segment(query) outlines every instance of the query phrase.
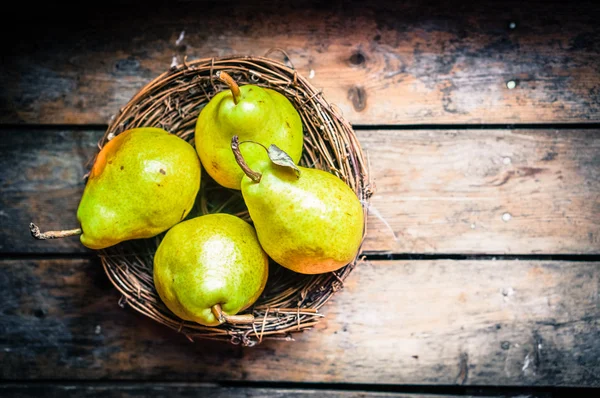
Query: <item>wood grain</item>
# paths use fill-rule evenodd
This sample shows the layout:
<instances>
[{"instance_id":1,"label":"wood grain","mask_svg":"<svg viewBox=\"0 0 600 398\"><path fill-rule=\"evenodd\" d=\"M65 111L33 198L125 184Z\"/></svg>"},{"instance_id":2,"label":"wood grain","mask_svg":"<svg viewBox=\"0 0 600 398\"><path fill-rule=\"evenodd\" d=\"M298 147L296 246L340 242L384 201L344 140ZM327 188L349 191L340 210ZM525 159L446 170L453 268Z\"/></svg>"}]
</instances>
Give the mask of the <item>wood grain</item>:
<instances>
[{"instance_id":1,"label":"wood grain","mask_svg":"<svg viewBox=\"0 0 600 398\"><path fill-rule=\"evenodd\" d=\"M223 398L239 397L250 398L312 398L316 397L333 398L471 398L471 395L446 395L414 393L378 392L356 390L352 391L307 388L303 389L238 387L224 387L202 383L108 383L96 384L64 383L60 384L56 383L23 384L16 383L7 385L0 384L0 395L14 397L37 397L41 396L53 398L84 397L117 397L121 398L146 397L170 397L175 398L200 397ZM531 398L551 398L551 394L547 392L542 392L527 396ZM488 398L495 395L482 395L478 393L477 397Z\"/></svg>"},{"instance_id":2,"label":"wood grain","mask_svg":"<svg viewBox=\"0 0 600 398\"><path fill-rule=\"evenodd\" d=\"M545 254L600 254L600 132L596 130L541 130L358 130L359 139L370 160L376 192L372 199L368 233L364 248L366 253ZM0 253L69 253L86 251L76 237L52 241L35 241L29 236L28 225L32 220L47 230L78 227L75 214L84 184L83 176L87 171L86 163L94 156L96 144L103 131L82 129L9 129L0 129L0 190Z\"/></svg>"},{"instance_id":3,"label":"wood grain","mask_svg":"<svg viewBox=\"0 0 600 398\"><path fill-rule=\"evenodd\" d=\"M545 123L598 122L600 117L600 28L597 22L600 10L591 3L529 2L526 8L520 1L484 1L473 4L463 2L383 1L368 4L361 1L324 3L300 0L292 2L228 2L225 6L215 2L191 2L150 7L124 3L117 7L98 7L94 13L71 18L58 5L22 12L27 29L17 41L11 34L2 38L5 56L0 64L0 123L104 124L145 84L187 55L189 60L235 54L263 55L271 48L285 48L298 71L324 92L325 98L338 106L351 123L381 125L459 123ZM272 57L282 59L281 55L275 52Z\"/></svg>"},{"instance_id":4,"label":"wood grain","mask_svg":"<svg viewBox=\"0 0 600 398\"><path fill-rule=\"evenodd\" d=\"M541 261L386 261L363 263L348 278L344 287L323 309L326 318L314 329L295 335L296 341L269 341L252 348L205 341L190 342L183 336L127 308L121 309L117 304L119 297L96 260L23 260L0 260L0 378L7 380L108 379L131 380L218 381L228 380L383 384L472 385L600 386L600 366L598 346L600 335L600 274L598 263Z\"/></svg>"},{"instance_id":5,"label":"wood grain","mask_svg":"<svg viewBox=\"0 0 600 398\"><path fill-rule=\"evenodd\" d=\"M86 251L77 238L73 238L51 241L35 241L28 232L28 224L33 221L41 225L64 230L68 225L77 226L76 212L85 184L83 177L92 166L88 164L97 151L97 143L103 133L99 130L76 130L70 129L52 131L31 127L24 131L4 130L0 133L0 189L2 193L0 199L0 252L81 252Z\"/></svg>"},{"instance_id":6,"label":"wood grain","mask_svg":"<svg viewBox=\"0 0 600 398\"><path fill-rule=\"evenodd\" d=\"M397 240L392 237L382 221L372 215L369 219L369 233L365 248L368 252L449 253L507 253L511 254L600 253L600 139L597 130L417 130L413 131L361 131L359 138L370 157L376 192L371 204L391 226L395 232Z\"/></svg>"}]
</instances>

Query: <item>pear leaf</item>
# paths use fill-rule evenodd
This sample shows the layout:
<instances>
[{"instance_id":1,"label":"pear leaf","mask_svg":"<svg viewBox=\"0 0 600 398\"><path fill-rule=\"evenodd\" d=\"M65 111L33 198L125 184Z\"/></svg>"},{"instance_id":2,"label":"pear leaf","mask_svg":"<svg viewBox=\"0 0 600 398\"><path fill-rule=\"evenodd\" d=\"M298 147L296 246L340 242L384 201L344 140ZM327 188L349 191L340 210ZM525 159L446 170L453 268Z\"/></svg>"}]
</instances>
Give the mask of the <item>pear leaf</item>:
<instances>
[{"instance_id":1,"label":"pear leaf","mask_svg":"<svg viewBox=\"0 0 600 398\"><path fill-rule=\"evenodd\" d=\"M277 165L293 169L295 172L298 179L300 176L300 170L295 163L291 157L284 151L275 145L271 144L268 149L268 155L271 161Z\"/></svg>"}]
</instances>

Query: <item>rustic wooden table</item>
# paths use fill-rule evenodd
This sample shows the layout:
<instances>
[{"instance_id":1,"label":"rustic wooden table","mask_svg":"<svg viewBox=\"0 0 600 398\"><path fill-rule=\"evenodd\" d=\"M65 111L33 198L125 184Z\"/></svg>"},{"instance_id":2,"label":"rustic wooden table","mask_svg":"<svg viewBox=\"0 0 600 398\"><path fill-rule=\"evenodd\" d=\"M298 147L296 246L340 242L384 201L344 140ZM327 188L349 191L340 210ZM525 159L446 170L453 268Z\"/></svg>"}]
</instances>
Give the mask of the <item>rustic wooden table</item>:
<instances>
[{"instance_id":1,"label":"rustic wooden table","mask_svg":"<svg viewBox=\"0 0 600 398\"><path fill-rule=\"evenodd\" d=\"M56 6L26 10L12 18L26 28L3 34L0 73L0 396L35 396L229 396L422 397L427 394L551 396L575 392L551 387L584 389L600 386L600 24L600 9L581 2L448 2L436 5L420 1L320 4L304 0L292 2L226 2L215 4L199 1L155 6L129 4L115 7L97 3L92 14L69 16ZM147 82L181 60L236 54L262 55L275 46L285 49L299 72L310 79L353 125L370 162L376 188L365 247L366 260L349 276L343 289L322 309L327 318L312 330L295 335L296 342L266 342L254 348L202 342L190 343L185 337L117 304L120 296L108 280L94 253L84 248L76 238L50 242L33 241L26 226L33 220L48 228L76 225L75 211L84 185L83 175L110 118Z\"/></svg>"}]
</instances>

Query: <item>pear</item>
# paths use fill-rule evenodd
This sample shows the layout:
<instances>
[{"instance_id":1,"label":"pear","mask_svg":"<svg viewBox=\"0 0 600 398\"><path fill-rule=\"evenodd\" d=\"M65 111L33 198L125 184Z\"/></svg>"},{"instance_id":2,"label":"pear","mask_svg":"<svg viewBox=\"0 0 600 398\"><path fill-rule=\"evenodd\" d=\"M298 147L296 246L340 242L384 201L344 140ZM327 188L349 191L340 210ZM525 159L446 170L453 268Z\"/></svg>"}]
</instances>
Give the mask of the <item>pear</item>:
<instances>
[{"instance_id":1,"label":"pear","mask_svg":"<svg viewBox=\"0 0 600 398\"><path fill-rule=\"evenodd\" d=\"M187 220L178 224L169 230L161 242L154 256L154 283L157 291L162 300L171 311L182 319L196 322L206 326L216 326L223 322L238 323L253 322L253 315L235 315L254 303L263 291L268 277L268 258L259 243L254 229L250 224L235 216L222 213L206 215Z\"/></svg>"},{"instance_id":2,"label":"pear","mask_svg":"<svg viewBox=\"0 0 600 398\"><path fill-rule=\"evenodd\" d=\"M240 86L225 72L219 72L216 76L231 88L216 94L200 112L195 127L195 145L203 167L216 182L225 187L239 190L241 181L244 174L237 164L229 146L233 135L238 135L241 140L252 140L266 145L274 144L287 152L296 163L300 160L303 148L303 135L301 118L291 102L283 95L274 90L251 84ZM246 147L241 150L248 164L252 165L256 159L262 155L256 147Z\"/></svg>"},{"instance_id":3,"label":"pear","mask_svg":"<svg viewBox=\"0 0 600 398\"><path fill-rule=\"evenodd\" d=\"M287 154L272 144L268 149L270 160L256 163L256 171L249 168L239 150L239 138L233 137L231 146L236 160L246 175L241 182L241 192L256 230L261 245L265 251L274 261L293 271L304 274L317 274L334 271L346 265L355 258L362 242L364 223L364 215L362 206L354 191L335 175L321 170L296 166Z\"/></svg>"},{"instance_id":4,"label":"pear","mask_svg":"<svg viewBox=\"0 0 600 398\"><path fill-rule=\"evenodd\" d=\"M200 186L201 172L201 165L195 150L188 142L160 128L141 127L127 130L116 136L106 144L98 154L91 170L77 210L77 219L82 227L72 230L41 233L35 224L30 224L32 235L39 239L49 239L80 234L80 240L83 245L91 249L104 249L126 240L152 237L168 229L185 218L192 208Z\"/></svg>"}]
</instances>

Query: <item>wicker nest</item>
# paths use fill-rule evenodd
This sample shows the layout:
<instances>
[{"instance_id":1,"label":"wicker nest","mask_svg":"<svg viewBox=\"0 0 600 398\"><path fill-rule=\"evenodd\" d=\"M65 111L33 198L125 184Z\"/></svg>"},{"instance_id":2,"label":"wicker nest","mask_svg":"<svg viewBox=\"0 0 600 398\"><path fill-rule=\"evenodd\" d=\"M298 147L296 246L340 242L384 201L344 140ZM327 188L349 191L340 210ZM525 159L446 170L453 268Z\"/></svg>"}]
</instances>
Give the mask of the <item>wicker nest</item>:
<instances>
[{"instance_id":1,"label":"wicker nest","mask_svg":"<svg viewBox=\"0 0 600 398\"><path fill-rule=\"evenodd\" d=\"M214 77L217 70L226 71L240 84L253 84L271 88L287 96L300 113L304 130L304 150L301 165L329 171L343 179L357 194L366 212L371 190L367 165L360 146L351 127L308 81L297 73L292 67L268 57L234 57L202 59L171 68L141 89L111 122L104 136L99 143L100 148L113 137L126 129L143 126L160 127L185 139L193 145L195 123L202 108L215 94L227 87ZM207 327L180 319L163 304L153 285L153 256L164 233L154 238L126 242L98 252L105 270L111 281L123 296L118 304L127 305L147 316L185 335L192 341L197 338L229 341L234 344L252 346L266 339L293 340L292 333L313 327L322 316L318 311L336 291L340 290L344 281L356 264L358 257L351 263L335 272L317 275L301 275L272 263L266 288L256 303L243 313L254 313L254 324L223 324L217 327ZM202 184L194 210L189 213L188 218L210 213L225 212L236 215L251 222L240 192L220 187L203 171Z\"/></svg>"}]
</instances>

